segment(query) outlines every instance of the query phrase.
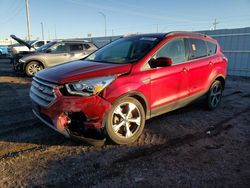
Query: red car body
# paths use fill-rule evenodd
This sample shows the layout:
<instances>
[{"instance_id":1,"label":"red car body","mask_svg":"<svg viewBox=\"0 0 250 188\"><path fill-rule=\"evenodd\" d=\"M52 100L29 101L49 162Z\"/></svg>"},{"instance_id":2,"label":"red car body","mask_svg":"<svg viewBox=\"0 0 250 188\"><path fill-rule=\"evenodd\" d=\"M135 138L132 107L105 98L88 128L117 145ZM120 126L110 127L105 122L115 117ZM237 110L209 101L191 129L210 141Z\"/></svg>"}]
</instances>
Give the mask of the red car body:
<instances>
[{"instance_id":1,"label":"red car body","mask_svg":"<svg viewBox=\"0 0 250 188\"><path fill-rule=\"evenodd\" d=\"M225 84L227 61L217 41L209 37L204 35L182 32L174 32L165 34L140 35L143 37L153 37L160 36L161 40L141 58L137 61L133 63L122 64L116 63L110 63L94 62L86 60L80 60L53 67L38 73L34 78L30 93L31 98L34 104L33 111L38 118L48 125L66 136L72 135L74 131L69 131L68 126L74 121L82 120L76 124L80 127L96 129L100 130L105 128L105 119L107 115L116 101L125 97L131 97L136 99L143 107L145 111L145 120L153 117L184 106L194 100L207 93L215 80L220 81L223 88ZM188 59L184 62L170 66L151 68L146 65L163 45L176 38L180 38L185 40L190 38L204 40L202 41L213 43L216 47L214 54L195 59ZM71 82L99 77L107 76L115 74L115 80L105 88L98 94L90 96L75 96L65 92L64 85ZM54 96L52 100L44 104L40 100L44 101L44 91L50 87ZM191 47L196 50L196 46ZM71 114L77 113L76 116Z\"/></svg>"}]
</instances>

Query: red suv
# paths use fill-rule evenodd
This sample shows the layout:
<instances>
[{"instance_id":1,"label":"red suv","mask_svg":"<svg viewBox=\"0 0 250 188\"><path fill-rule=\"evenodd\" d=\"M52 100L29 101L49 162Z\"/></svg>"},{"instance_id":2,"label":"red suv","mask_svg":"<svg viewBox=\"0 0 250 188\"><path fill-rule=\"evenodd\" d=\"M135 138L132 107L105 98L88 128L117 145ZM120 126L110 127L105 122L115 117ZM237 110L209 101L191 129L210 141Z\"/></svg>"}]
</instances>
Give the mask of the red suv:
<instances>
[{"instance_id":1,"label":"red suv","mask_svg":"<svg viewBox=\"0 0 250 188\"><path fill-rule=\"evenodd\" d=\"M114 142L120 144L126 144L136 141L141 134L144 128L145 120L176 109L184 106L202 96L206 96L206 102L210 110L216 108L220 102L225 83L226 74L227 60L223 54L217 41L205 35L195 33L183 32L171 32L166 34L146 34L126 36L115 41L98 50L82 60L71 62L50 68L37 73L33 79L30 91L30 96L33 102L33 112L39 119L52 128L67 136L84 138L98 135L107 136Z\"/></svg>"}]
</instances>

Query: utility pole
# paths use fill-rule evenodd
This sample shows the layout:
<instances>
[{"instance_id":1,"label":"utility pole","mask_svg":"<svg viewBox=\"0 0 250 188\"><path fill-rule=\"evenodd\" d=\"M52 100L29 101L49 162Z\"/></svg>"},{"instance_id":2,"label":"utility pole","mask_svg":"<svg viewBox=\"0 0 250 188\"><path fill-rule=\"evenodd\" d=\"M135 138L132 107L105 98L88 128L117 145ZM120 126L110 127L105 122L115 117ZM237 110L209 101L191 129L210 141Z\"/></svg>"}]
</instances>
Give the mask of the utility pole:
<instances>
[{"instance_id":1,"label":"utility pole","mask_svg":"<svg viewBox=\"0 0 250 188\"><path fill-rule=\"evenodd\" d=\"M31 40L30 23L29 10L29 0L26 0L26 10L27 24L28 36L28 40Z\"/></svg>"},{"instance_id":2,"label":"utility pole","mask_svg":"<svg viewBox=\"0 0 250 188\"><path fill-rule=\"evenodd\" d=\"M216 18L213 23L214 29L215 31L216 29L216 28L219 23L219 21L218 23Z\"/></svg>"},{"instance_id":3,"label":"utility pole","mask_svg":"<svg viewBox=\"0 0 250 188\"><path fill-rule=\"evenodd\" d=\"M41 22L42 34L42 38L44 41L44 33L43 22Z\"/></svg>"},{"instance_id":4,"label":"utility pole","mask_svg":"<svg viewBox=\"0 0 250 188\"><path fill-rule=\"evenodd\" d=\"M106 17L106 15L102 12L100 12L98 13L102 15L104 19L105 29L105 37L106 39L107 30Z\"/></svg>"}]
</instances>

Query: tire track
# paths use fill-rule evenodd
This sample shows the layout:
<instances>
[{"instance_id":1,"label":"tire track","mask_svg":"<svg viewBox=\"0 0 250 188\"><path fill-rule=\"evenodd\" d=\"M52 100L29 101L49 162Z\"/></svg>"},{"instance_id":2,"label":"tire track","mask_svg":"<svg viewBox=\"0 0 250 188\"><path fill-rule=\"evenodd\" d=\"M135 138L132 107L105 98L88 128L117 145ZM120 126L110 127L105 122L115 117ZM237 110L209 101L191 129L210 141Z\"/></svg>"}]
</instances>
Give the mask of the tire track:
<instances>
[{"instance_id":1,"label":"tire track","mask_svg":"<svg viewBox=\"0 0 250 188\"><path fill-rule=\"evenodd\" d=\"M148 147L140 148L128 153L122 157L118 159L113 162L114 165L117 164L123 163L140 158L145 156L149 157L155 153L167 149L184 145L192 143L205 138L210 137L216 136L225 131L233 127L232 126L232 125L228 123L235 118L239 117L240 116L245 113L249 113L250 111L250 107L232 115L231 117L224 119L217 123L200 132L196 132L195 134L188 134L181 137L174 138L166 141L165 143L161 145L157 145L157 147L153 146Z\"/></svg>"}]
</instances>

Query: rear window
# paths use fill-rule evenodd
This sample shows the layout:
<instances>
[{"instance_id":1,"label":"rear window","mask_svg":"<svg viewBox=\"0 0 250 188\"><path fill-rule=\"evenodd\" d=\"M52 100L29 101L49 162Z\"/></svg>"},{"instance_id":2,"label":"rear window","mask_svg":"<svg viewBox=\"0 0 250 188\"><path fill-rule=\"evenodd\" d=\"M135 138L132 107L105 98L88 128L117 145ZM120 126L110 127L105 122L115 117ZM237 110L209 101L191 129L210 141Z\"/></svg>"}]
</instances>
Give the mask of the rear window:
<instances>
[{"instance_id":1,"label":"rear window","mask_svg":"<svg viewBox=\"0 0 250 188\"><path fill-rule=\"evenodd\" d=\"M205 41L198 39L188 39L189 41L189 49L190 53L189 55L189 59L194 59L207 56L207 49Z\"/></svg>"},{"instance_id":2,"label":"rear window","mask_svg":"<svg viewBox=\"0 0 250 188\"><path fill-rule=\"evenodd\" d=\"M211 55L212 55L216 53L217 49L217 45L211 42L208 42L207 40L208 54Z\"/></svg>"},{"instance_id":3,"label":"rear window","mask_svg":"<svg viewBox=\"0 0 250 188\"><path fill-rule=\"evenodd\" d=\"M68 45L70 46L70 51L78 51L83 50L83 44L79 44L81 43L77 44L72 44Z\"/></svg>"}]
</instances>

